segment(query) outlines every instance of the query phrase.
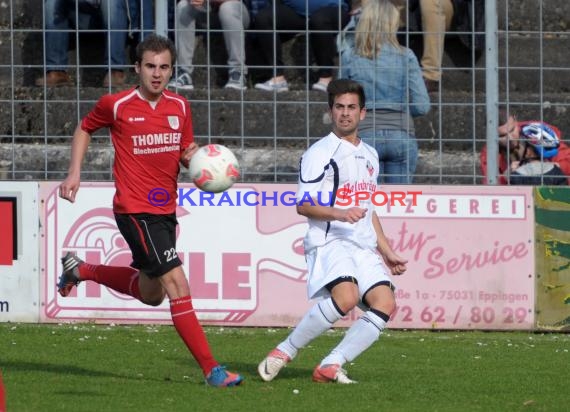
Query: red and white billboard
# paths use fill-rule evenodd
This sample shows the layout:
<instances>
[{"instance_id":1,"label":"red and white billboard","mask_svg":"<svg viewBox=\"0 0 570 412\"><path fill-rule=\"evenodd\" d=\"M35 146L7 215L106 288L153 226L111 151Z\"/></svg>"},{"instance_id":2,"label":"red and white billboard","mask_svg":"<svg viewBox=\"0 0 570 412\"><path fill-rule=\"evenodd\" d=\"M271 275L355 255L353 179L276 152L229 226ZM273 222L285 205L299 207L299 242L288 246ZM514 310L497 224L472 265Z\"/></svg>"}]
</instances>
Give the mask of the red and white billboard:
<instances>
[{"instance_id":1,"label":"red and white billboard","mask_svg":"<svg viewBox=\"0 0 570 412\"><path fill-rule=\"evenodd\" d=\"M391 193L422 192L415 197L376 206L385 230L396 252L410 259L405 276L395 278L398 308L391 321L392 328L490 329L532 329L534 322L534 290L533 215L531 188L516 187L388 186ZM190 282L194 305L200 320L206 324L242 326L290 326L295 324L312 303L307 300L305 281L306 272L302 241L307 227L305 218L296 214L294 203L295 185L260 184L236 185L227 193L214 195L200 192L189 184L182 184L179 193L177 248ZM114 190L111 183L83 184L73 205L57 197L57 183L40 183L40 194L44 207L40 214L42 237L41 320L49 322L68 320L92 320L100 322L171 322L168 301L157 307L146 306L131 298L91 282L81 283L74 294L65 298L58 296L55 286L61 270L60 257L69 250L92 263L127 265L131 262L130 252L115 223L111 207ZM359 314L355 313L340 323L346 326Z\"/></svg>"}]
</instances>

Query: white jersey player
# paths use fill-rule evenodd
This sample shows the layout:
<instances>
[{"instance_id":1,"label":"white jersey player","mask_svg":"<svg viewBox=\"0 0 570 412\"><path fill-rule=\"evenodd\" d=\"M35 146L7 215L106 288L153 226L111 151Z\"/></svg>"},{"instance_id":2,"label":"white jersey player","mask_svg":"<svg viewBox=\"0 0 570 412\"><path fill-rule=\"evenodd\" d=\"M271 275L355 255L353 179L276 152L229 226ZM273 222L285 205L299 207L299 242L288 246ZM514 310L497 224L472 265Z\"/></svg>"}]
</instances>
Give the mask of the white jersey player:
<instances>
[{"instance_id":1,"label":"white jersey player","mask_svg":"<svg viewBox=\"0 0 570 412\"><path fill-rule=\"evenodd\" d=\"M270 381L296 356L299 349L327 330L357 305L364 309L364 313L348 330L344 338L314 369L313 378L315 382L355 383L346 374L343 365L357 357L378 339L395 308L395 301L390 274L399 275L405 273L407 260L394 253L388 242L370 199L376 188L379 164L376 151L357 137L358 123L365 118L365 98L362 86L353 80L339 79L331 82L328 87L329 103L333 125L332 133L318 141L306 151L301 159L297 200L297 212L308 218L309 228L304 242L308 271L308 298L322 297L305 315L290 335L267 355L257 368L263 380Z\"/></svg>"}]
</instances>

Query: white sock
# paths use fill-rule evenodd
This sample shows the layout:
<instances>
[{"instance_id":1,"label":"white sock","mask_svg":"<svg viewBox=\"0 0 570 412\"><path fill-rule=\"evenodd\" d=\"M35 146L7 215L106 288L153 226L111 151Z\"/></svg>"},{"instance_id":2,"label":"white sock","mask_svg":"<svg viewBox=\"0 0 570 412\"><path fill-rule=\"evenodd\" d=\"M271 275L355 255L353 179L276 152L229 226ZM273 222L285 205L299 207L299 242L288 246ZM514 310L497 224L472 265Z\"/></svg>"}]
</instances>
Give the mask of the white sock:
<instances>
[{"instance_id":1,"label":"white sock","mask_svg":"<svg viewBox=\"0 0 570 412\"><path fill-rule=\"evenodd\" d=\"M280 350L286 353L292 360L296 355L299 349L305 347L308 343L332 327L333 324L345 315L340 313L333 302L332 298L329 297L314 305L305 315L288 337L276 347Z\"/></svg>"},{"instance_id":2,"label":"white sock","mask_svg":"<svg viewBox=\"0 0 570 412\"><path fill-rule=\"evenodd\" d=\"M372 345L380 336L385 327L387 322L371 311L367 311L349 328L341 342L334 348L328 356L323 359L320 365L337 364L342 365L348 361L352 361Z\"/></svg>"}]
</instances>

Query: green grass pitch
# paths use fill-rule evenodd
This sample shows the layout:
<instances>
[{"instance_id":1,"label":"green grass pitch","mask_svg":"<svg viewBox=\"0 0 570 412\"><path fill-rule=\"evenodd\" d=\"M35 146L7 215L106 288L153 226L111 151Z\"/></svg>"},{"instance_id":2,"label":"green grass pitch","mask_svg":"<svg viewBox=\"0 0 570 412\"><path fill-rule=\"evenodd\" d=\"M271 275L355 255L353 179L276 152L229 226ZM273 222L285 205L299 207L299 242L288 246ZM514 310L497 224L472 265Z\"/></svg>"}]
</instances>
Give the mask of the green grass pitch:
<instances>
[{"instance_id":1,"label":"green grass pitch","mask_svg":"<svg viewBox=\"0 0 570 412\"><path fill-rule=\"evenodd\" d=\"M4 323L0 326L0 364L6 392L8 412L90 411L153 411L327 411L570 411L570 335L521 332L413 331L387 330L376 344L346 368L350 377L359 381L356 385L317 384L311 381L312 370L322 357L341 339L344 329L333 330L313 341L273 382L265 383L257 376L256 367L268 351L287 335L288 329L207 327L206 332L216 358L231 370L241 372L246 378L241 387L219 389L205 386L200 370L171 326L115 326L87 324L40 325Z\"/></svg>"}]
</instances>

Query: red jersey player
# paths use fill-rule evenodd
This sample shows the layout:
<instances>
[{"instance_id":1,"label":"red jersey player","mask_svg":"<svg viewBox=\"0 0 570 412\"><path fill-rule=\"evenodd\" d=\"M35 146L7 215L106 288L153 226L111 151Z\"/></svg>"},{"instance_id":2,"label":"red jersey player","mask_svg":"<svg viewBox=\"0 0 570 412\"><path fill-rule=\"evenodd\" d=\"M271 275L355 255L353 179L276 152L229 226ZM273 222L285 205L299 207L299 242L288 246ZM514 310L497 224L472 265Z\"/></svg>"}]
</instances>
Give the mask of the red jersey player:
<instances>
[{"instance_id":1,"label":"red jersey player","mask_svg":"<svg viewBox=\"0 0 570 412\"><path fill-rule=\"evenodd\" d=\"M76 129L73 138L68 176L59 187L59 196L71 202L75 200L80 184L80 168L93 132L104 127L109 128L115 152L114 171L116 192L112 203L118 228L131 249L133 260L132 267L116 267L104 265L92 265L69 253L62 258L63 271L58 284L58 292L64 297L81 281L90 280L131 296L148 305L159 306L168 295L173 325L202 369L209 385L219 387L239 385L243 379L241 375L226 371L212 356L208 342L194 311L188 282L176 252L175 236L177 223L175 214L177 183L180 163L186 167L198 147L194 142L190 106L187 99L165 89L172 74L176 54L174 45L169 39L152 34L137 46L135 68L140 84L130 90L103 96ZM149 196L155 187L167 190L166 202L149 203Z\"/></svg>"}]
</instances>

